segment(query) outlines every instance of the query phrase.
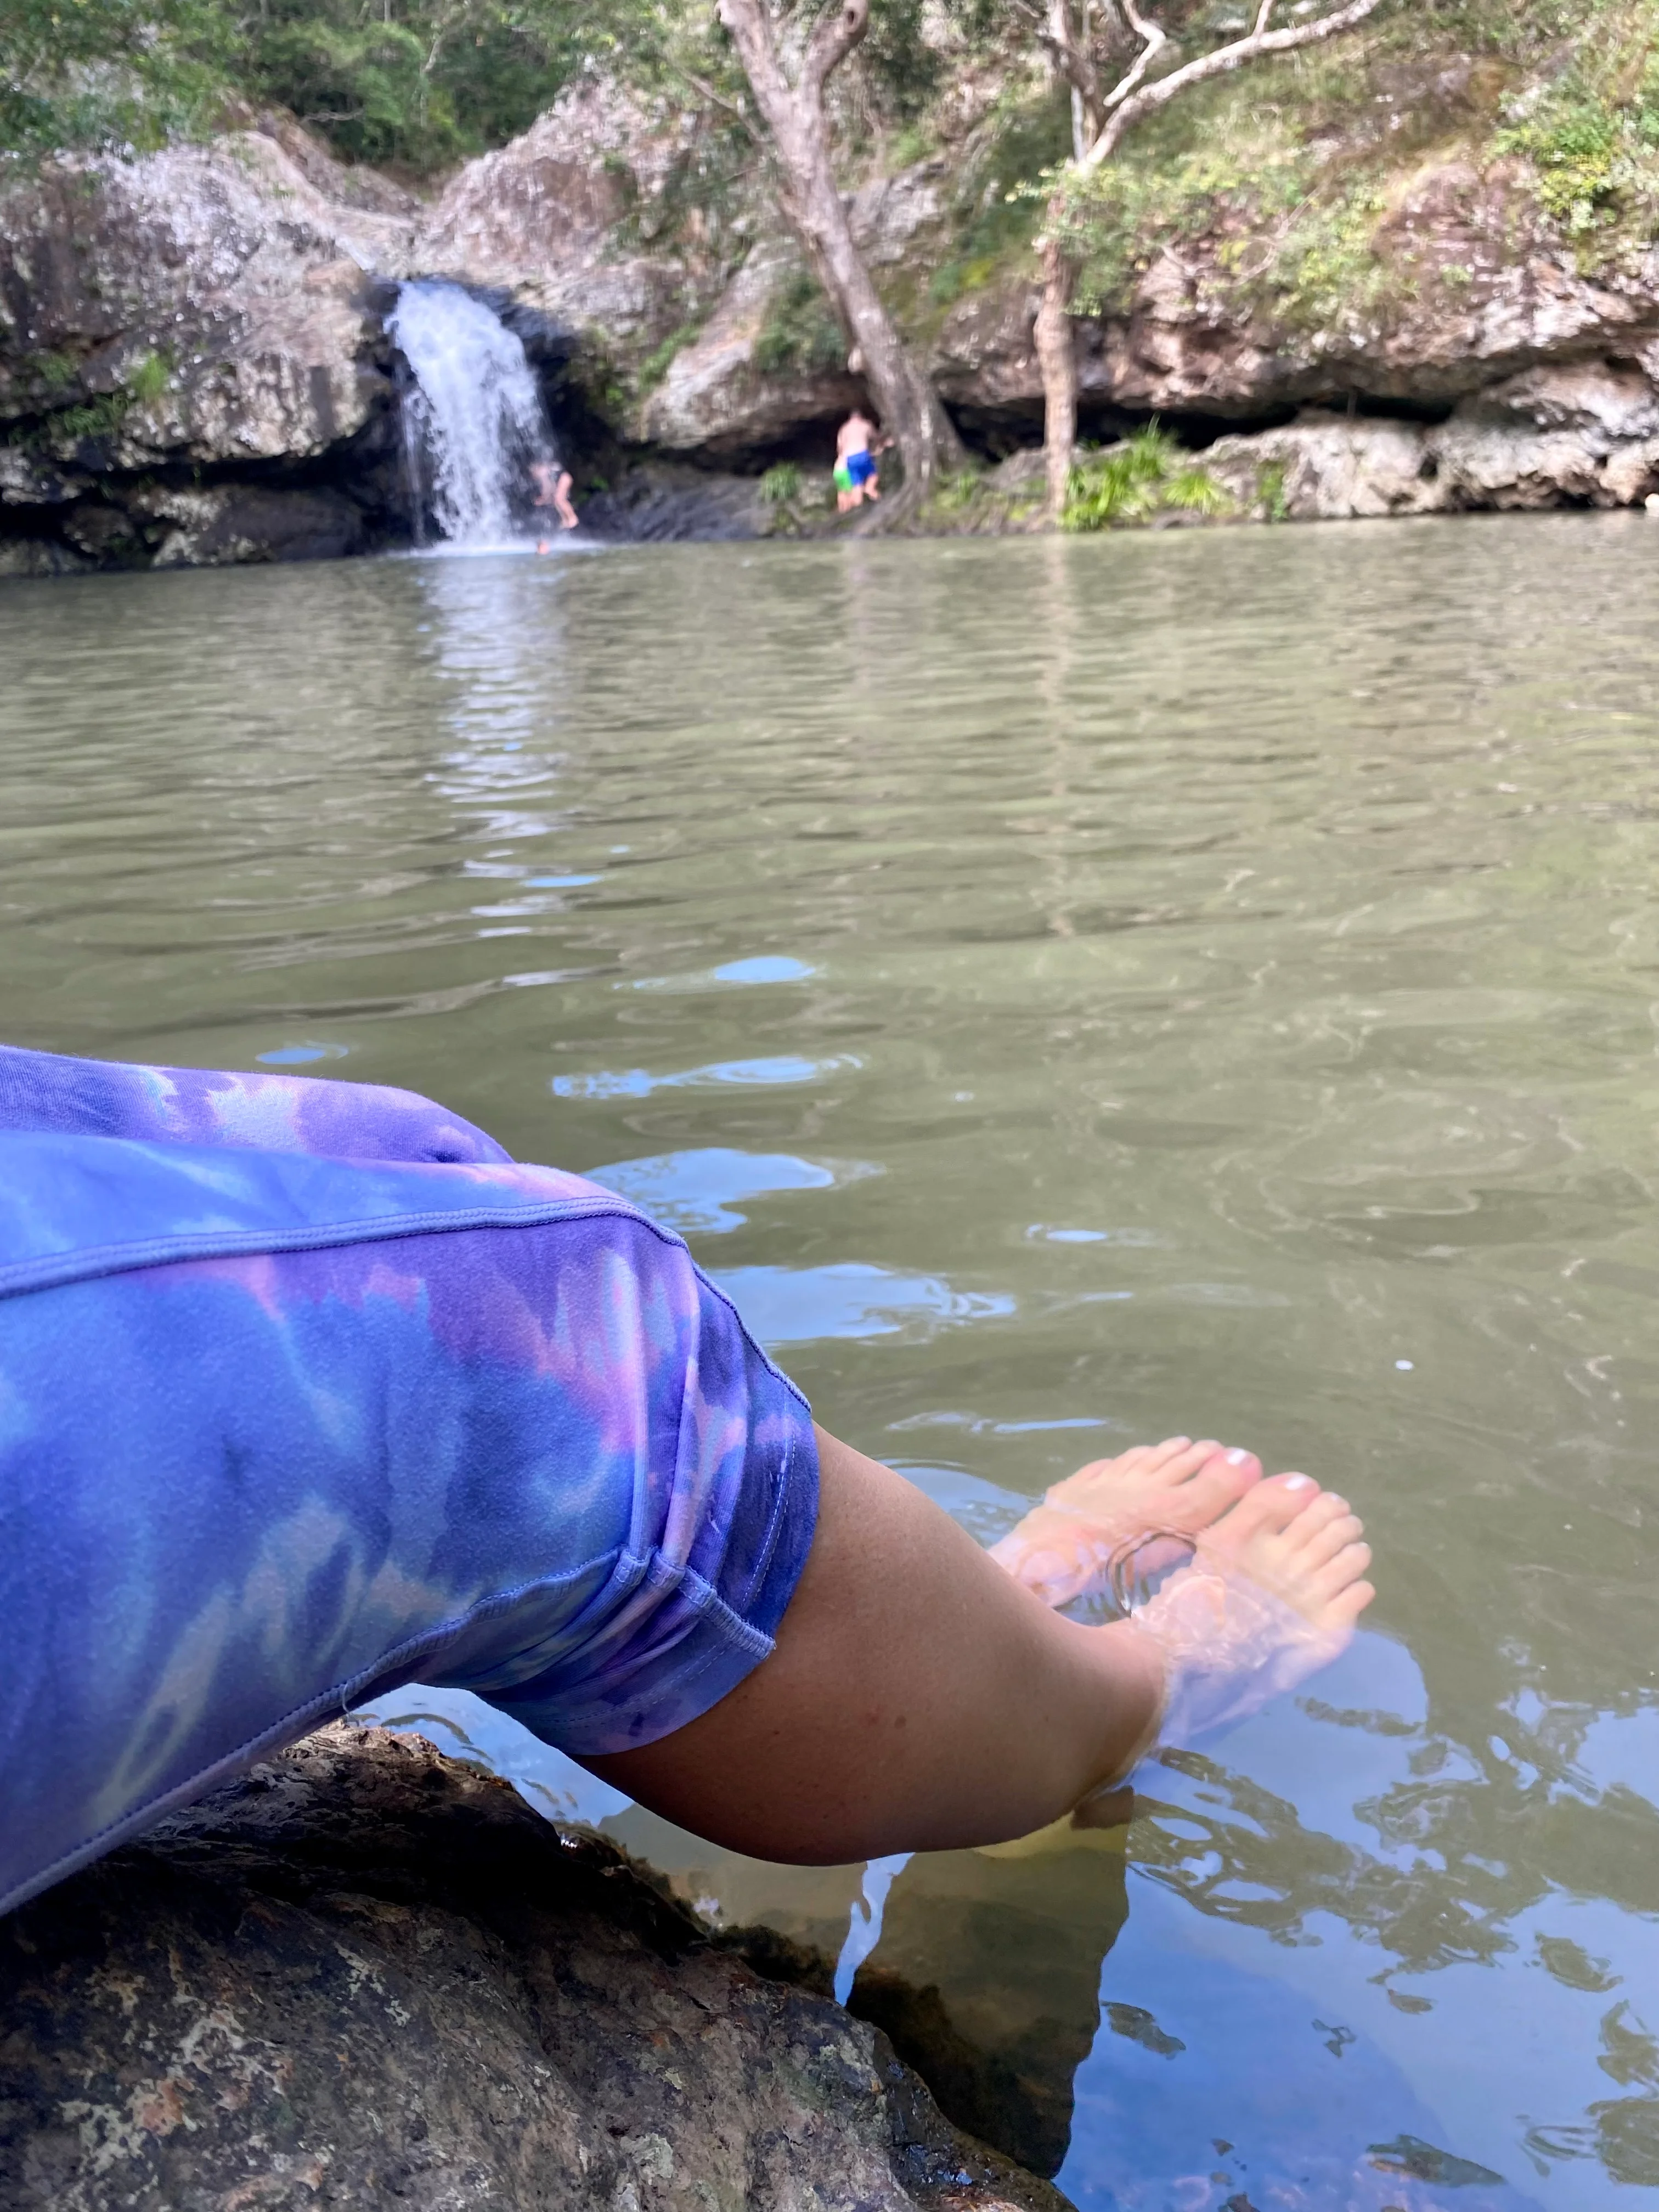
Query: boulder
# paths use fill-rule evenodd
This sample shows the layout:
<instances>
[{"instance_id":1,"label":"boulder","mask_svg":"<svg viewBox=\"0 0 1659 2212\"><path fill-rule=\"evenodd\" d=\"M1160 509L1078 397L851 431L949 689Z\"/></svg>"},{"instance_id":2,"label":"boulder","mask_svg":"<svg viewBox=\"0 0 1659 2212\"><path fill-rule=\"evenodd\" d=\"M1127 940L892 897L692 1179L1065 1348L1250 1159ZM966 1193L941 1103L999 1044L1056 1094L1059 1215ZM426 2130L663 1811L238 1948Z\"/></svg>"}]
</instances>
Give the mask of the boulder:
<instances>
[{"instance_id":1,"label":"boulder","mask_svg":"<svg viewBox=\"0 0 1659 2212\"><path fill-rule=\"evenodd\" d=\"M151 517L167 526L155 544L152 558L155 567L205 566L343 557L362 550L366 534L362 511L343 494L328 489L285 489L230 483L205 488L177 488L141 492L130 503L129 511Z\"/></svg>"},{"instance_id":2,"label":"boulder","mask_svg":"<svg viewBox=\"0 0 1659 2212\"><path fill-rule=\"evenodd\" d=\"M700 313L724 281L725 263L718 245L698 223L668 245L664 206L695 143L696 118L646 100L608 79L583 76L517 139L463 166L422 221L410 246L415 272L507 292L515 301L588 337L606 356L649 350Z\"/></svg>"},{"instance_id":3,"label":"boulder","mask_svg":"<svg viewBox=\"0 0 1659 2212\"><path fill-rule=\"evenodd\" d=\"M1306 410L1291 424L1261 434L1224 437L1206 450L1204 464L1248 513L1269 513L1302 520L1455 511L1539 509L1575 504L1608 507L1637 504L1659 485L1659 398L1644 373L1626 364L1589 362L1543 366L1518 374L1460 403L1443 422L1430 423Z\"/></svg>"},{"instance_id":4,"label":"boulder","mask_svg":"<svg viewBox=\"0 0 1659 2212\"><path fill-rule=\"evenodd\" d=\"M761 1978L609 1844L547 1824L505 1784L447 1760L424 1743L337 1724L0 1921L0 2198L12 2212L211 2212L397 2203L427 2212L493 2203L612 2212L912 2212L1064 2211L1054 2191L950 2127L880 2033L810 1990Z\"/></svg>"},{"instance_id":5,"label":"boulder","mask_svg":"<svg viewBox=\"0 0 1659 2212\"><path fill-rule=\"evenodd\" d=\"M97 565L57 539L19 536L0 538L0 579L46 577L84 572Z\"/></svg>"},{"instance_id":6,"label":"boulder","mask_svg":"<svg viewBox=\"0 0 1659 2212\"><path fill-rule=\"evenodd\" d=\"M781 240L769 240L751 252L694 339L672 356L661 382L641 403L636 426L644 439L672 453L703 452L722 457L788 443L806 426L829 427L863 397L862 384L840 362L763 369L756 357L768 324L791 280L799 280L799 257Z\"/></svg>"},{"instance_id":7,"label":"boulder","mask_svg":"<svg viewBox=\"0 0 1659 2212\"><path fill-rule=\"evenodd\" d=\"M204 146L179 146L142 160L66 159L0 198L0 417L11 417L41 463L108 474L168 463L219 465L316 457L353 438L392 398L370 269L395 271L406 261L411 220L329 199L275 140L258 131L240 131Z\"/></svg>"}]
</instances>

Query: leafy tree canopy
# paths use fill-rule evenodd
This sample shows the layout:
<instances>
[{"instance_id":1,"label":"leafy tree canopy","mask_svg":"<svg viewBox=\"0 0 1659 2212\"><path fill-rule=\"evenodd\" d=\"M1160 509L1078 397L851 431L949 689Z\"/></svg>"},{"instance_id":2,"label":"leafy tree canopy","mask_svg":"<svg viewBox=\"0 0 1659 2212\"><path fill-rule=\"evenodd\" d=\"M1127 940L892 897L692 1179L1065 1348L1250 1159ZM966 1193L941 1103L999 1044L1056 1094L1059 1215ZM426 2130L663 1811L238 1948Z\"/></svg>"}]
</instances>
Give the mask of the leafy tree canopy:
<instances>
[{"instance_id":1,"label":"leafy tree canopy","mask_svg":"<svg viewBox=\"0 0 1659 2212\"><path fill-rule=\"evenodd\" d=\"M0 154L18 160L68 146L139 150L210 127L229 96L290 107L344 156L425 173L504 140L527 126L586 58L649 60L670 18L689 12L672 0L0 0Z\"/></svg>"},{"instance_id":2,"label":"leafy tree canopy","mask_svg":"<svg viewBox=\"0 0 1659 2212\"><path fill-rule=\"evenodd\" d=\"M0 164L74 146L140 151L211 128L228 97L289 107L343 157L425 174L508 138L525 128L588 61L685 96L703 84L740 103L744 86L711 0L0 0ZM924 29L924 0L880 0L854 66L865 115L904 125L923 109L940 82L941 57ZM969 43L1013 24L1012 0L943 0L933 18ZM801 35L829 0L776 0L785 40Z\"/></svg>"}]
</instances>

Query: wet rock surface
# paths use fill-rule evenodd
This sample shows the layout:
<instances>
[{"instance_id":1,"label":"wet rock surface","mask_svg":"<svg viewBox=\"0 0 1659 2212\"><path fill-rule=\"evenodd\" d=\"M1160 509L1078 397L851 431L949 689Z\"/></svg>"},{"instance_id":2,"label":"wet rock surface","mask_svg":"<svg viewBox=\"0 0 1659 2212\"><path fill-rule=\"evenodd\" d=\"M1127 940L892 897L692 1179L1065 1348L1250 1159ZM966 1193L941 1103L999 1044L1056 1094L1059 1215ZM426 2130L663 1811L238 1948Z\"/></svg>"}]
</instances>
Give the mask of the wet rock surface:
<instances>
[{"instance_id":1,"label":"wet rock surface","mask_svg":"<svg viewBox=\"0 0 1659 2212\"><path fill-rule=\"evenodd\" d=\"M550 1827L506 1785L444 1759L425 1744L339 1724L0 1921L0 2203L22 2212L176 2212L329 2205L584 2207L907 2212L911 2206L1060 2212L1055 2192L951 2128L880 2033L811 1990L760 1978L609 1845Z\"/></svg>"}]
</instances>

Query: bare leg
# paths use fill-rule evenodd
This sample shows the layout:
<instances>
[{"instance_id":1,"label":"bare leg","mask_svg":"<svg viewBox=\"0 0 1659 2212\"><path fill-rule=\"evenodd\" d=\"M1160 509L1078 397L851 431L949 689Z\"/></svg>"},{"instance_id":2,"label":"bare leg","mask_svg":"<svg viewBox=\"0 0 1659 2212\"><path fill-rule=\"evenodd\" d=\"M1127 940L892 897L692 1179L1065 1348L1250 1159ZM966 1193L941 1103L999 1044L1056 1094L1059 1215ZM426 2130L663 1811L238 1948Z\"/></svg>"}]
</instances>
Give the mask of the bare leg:
<instances>
[{"instance_id":1,"label":"bare leg","mask_svg":"<svg viewBox=\"0 0 1659 2212\"><path fill-rule=\"evenodd\" d=\"M911 1484L820 1431L821 1495L817 1536L770 1658L700 1719L646 1747L587 1762L596 1773L710 1840L763 1857L818 1864L1008 1839L1043 1826L1126 1770L1149 1746L1186 1659L1139 1619L1097 1629L1067 1622L1022 1588ZM1332 1656L1370 1595L1350 1542L1316 1564L1343 1515L1324 1515L1310 1546L1291 1526L1323 1494L1294 1476L1261 1482L1218 1524L1212 1574L1227 1590L1259 1569L1271 1579L1270 1616L1304 1656L1312 1643ZM1273 1667L1280 1647L1260 1632L1243 1654L1257 1674ZM1273 1510L1241 1521L1255 1499L1272 1496Z\"/></svg>"}]
</instances>

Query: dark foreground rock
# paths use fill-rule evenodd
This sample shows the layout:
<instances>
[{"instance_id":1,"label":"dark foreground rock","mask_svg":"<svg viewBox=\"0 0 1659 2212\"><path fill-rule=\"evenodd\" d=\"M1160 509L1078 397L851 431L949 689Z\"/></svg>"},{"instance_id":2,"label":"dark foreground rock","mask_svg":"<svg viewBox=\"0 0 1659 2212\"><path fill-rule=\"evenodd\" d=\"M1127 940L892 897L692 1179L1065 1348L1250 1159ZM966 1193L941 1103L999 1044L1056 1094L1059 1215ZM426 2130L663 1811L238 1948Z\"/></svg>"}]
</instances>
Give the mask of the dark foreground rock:
<instances>
[{"instance_id":1,"label":"dark foreground rock","mask_svg":"<svg viewBox=\"0 0 1659 2212\"><path fill-rule=\"evenodd\" d=\"M0 1923L0 2201L9 2212L279 2212L291 2207L607 2208L609 2212L901 2212L917 2207L1060 2212L1056 2193L951 2128L879 2032L808 1990L761 1978L610 1846L549 1826L505 1785L447 1760L422 1743L342 1725L325 1731Z\"/></svg>"}]
</instances>

